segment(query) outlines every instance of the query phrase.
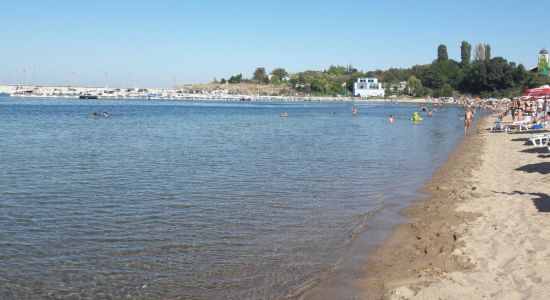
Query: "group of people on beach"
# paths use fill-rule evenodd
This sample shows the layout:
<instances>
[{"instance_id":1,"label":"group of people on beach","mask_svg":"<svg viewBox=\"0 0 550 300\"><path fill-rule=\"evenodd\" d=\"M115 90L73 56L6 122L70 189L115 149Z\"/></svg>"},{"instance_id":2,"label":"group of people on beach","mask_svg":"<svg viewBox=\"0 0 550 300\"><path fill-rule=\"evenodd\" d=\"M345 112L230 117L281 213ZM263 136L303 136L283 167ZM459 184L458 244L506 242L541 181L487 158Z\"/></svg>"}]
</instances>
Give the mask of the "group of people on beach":
<instances>
[{"instance_id":1,"label":"group of people on beach","mask_svg":"<svg viewBox=\"0 0 550 300\"><path fill-rule=\"evenodd\" d=\"M541 118L546 119L550 119L550 111L547 106L546 102L543 98L539 98L533 101L522 101L519 97L513 99L510 104L507 110L511 113L513 121L520 121L524 119L524 115L534 115L534 119ZM547 112L544 115L543 112Z\"/></svg>"}]
</instances>

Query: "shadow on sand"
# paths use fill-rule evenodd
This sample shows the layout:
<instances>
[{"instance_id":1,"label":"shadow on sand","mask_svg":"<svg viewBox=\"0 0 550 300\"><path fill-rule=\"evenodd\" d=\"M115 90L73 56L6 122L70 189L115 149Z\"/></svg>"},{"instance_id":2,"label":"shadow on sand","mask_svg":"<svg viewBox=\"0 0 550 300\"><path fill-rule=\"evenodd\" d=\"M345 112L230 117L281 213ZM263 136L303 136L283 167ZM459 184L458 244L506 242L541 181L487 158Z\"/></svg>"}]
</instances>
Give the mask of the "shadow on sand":
<instances>
[{"instance_id":1,"label":"shadow on sand","mask_svg":"<svg viewBox=\"0 0 550 300\"><path fill-rule=\"evenodd\" d=\"M520 151L520 152L527 153L535 153L539 154L548 153L548 149L545 145L545 147L537 147L525 149Z\"/></svg>"},{"instance_id":2,"label":"shadow on sand","mask_svg":"<svg viewBox=\"0 0 550 300\"><path fill-rule=\"evenodd\" d=\"M510 132L508 133L509 135L518 136L518 140L520 136L524 136L529 135L527 138L531 137L534 134L546 134L550 132L549 130L544 129L542 130L528 130L516 132Z\"/></svg>"},{"instance_id":3,"label":"shadow on sand","mask_svg":"<svg viewBox=\"0 0 550 300\"><path fill-rule=\"evenodd\" d=\"M529 138L513 138L515 139L511 139L511 141L519 142L523 142L527 144L529 142Z\"/></svg>"},{"instance_id":4,"label":"shadow on sand","mask_svg":"<svg viewBox=\"0 0 550 300\"><path fill-rule=\"evenodd\" d=\"M539 173L544 175L549 174L550 174L550 162L542 162L540 163L530 164L520 167L514 170L530 173Z\"/></svg>"},{"instance_id":5,"label":"shadow on sand","mask_svg":"<svg viewBox=\"0 0 550 300\"><path fill-rule=\"evenodd\" d=\"M492 191L495 193L510 195L529 195L534 196L536 197L532 198L534 204L538 211L541 212L549 213L550 211L550 195L542 193L528 193L516 190L511 193L504 192L500 192Z\"/></svg>"}]
</instances>

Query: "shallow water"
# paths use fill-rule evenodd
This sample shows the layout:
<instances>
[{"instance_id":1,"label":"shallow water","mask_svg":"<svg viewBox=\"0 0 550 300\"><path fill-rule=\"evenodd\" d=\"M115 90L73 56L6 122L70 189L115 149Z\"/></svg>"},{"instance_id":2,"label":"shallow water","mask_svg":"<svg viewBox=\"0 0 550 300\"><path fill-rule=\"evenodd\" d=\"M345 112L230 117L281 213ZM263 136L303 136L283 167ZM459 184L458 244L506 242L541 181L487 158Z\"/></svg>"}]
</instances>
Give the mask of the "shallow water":
<instances>
[{"instance_id":1,"label":"shallow water","mask_svg":"<svg viewBox=\"0 0 550 300\"><path fill-rule=\"evenodd\" d=\"M0 298L160 298L279 298L294 294L308 282L344 263L358 241L376 240L391 226L370 230L365 224L375 216L399 217L391 213L419 196L416 192L458 143L462 135L461 110L450 107L436 112L435 116L413 125L409 118L417 106L401 104L358 104L359 116L351 117L351 103L274 103L93 100L41 100L0 98L0 115ZM90 118L91 112L110 111L110 119ZM396 117L396 122L389 126L385 120L390 113ZM288 119L278 116L285 111L289 112Z\"/></svg>"}]
</instances>

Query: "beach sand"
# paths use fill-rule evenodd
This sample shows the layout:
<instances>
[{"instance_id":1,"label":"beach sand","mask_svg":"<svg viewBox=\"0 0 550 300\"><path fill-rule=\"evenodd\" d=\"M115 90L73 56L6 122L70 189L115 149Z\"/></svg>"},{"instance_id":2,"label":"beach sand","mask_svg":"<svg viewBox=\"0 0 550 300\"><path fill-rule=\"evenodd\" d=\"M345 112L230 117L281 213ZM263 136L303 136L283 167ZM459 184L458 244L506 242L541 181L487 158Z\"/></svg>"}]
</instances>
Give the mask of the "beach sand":
<instances>
[{"instance_id":1,"label":"beach sand","mask_svg":"<svg viewBox=\"0 0 550 300\"><path fill-rule=\"evenodd\" d=\"M484 129L489 128L494 117L489 117L480 121L476 127L449 158L448 162L438 170L423 191L431 195L431 199L418 201L402 213L409 218L407 222L396 227L388 239L372 253L362 275L359 285L362 291L361 299L529 299L548 299L550 292L550 156L547 149L526 145L526 140L533 133L515 134L492 133Z\"/></svg>"}]
</instances>

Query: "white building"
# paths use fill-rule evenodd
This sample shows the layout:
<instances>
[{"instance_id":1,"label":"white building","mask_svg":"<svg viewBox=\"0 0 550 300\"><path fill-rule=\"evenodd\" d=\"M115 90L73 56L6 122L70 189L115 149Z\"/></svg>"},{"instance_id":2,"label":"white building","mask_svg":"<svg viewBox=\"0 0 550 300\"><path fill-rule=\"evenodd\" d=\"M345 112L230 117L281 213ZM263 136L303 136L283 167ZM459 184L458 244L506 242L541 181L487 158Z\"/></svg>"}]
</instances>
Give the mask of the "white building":
<instances>
[{"instance_id":1,"label":"white building","mask_svg":"<svg viewBox=\"0 0 550 300\"><path fill-rule=\"evenodd\" d=\"M385 91L383 88L382 83L379 83L377 78L358 78L354 85L354 95L364 98L371 97L384 97Z\"/></svg>"}]
</instances>

